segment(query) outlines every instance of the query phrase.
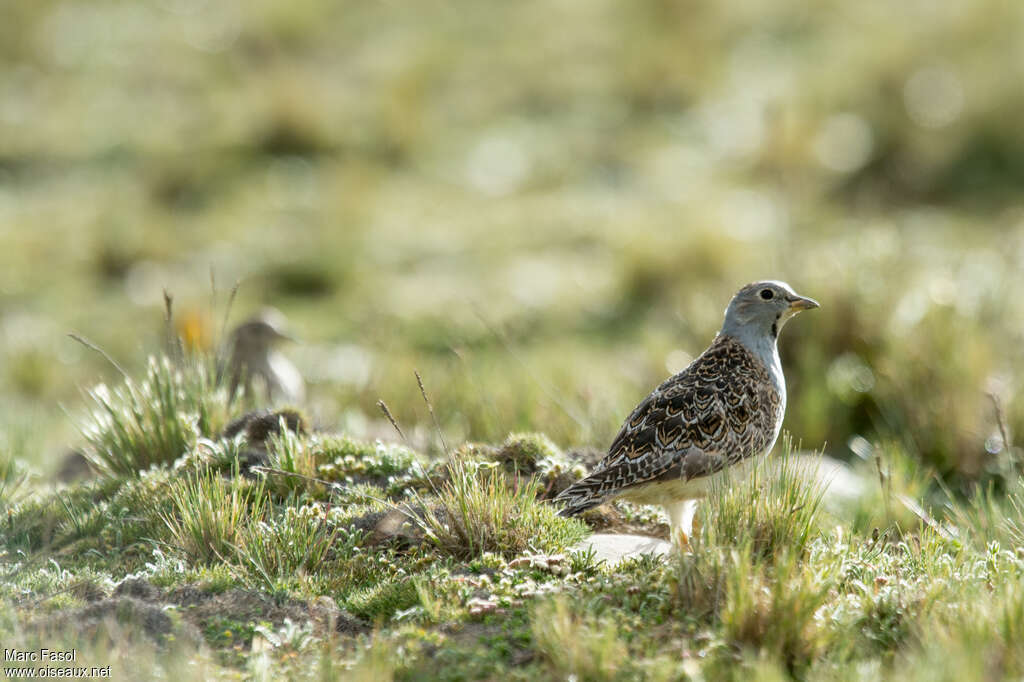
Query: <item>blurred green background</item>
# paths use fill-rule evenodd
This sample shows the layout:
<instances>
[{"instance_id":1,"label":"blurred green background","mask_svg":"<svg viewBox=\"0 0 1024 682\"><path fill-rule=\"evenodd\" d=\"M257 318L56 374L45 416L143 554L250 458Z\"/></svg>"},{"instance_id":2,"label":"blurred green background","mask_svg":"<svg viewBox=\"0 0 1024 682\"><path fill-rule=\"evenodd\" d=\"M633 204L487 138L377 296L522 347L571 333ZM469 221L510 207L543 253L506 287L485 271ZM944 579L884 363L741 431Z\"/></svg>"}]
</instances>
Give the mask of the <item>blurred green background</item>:
<instances>
[{"instance_id":1,"label":"blurred green background","mask_svg":"<svg viewBox=\"0 0 1024 682\"><path fill-rule=\"evenodd\" d=\"M216 336L230 285L242 281L232 322L270 304L283 311L304 343L284 349L310 381L310 412L326 428L387 436L374 403L383 398L413 438L433 443L432 428L412 372L419 368L448 440L501 440L511 430L543 430L562 445L604 448L637 400L707 345L734 290L754 278L780 278L823 305L785 328L781 345L791 396L785 427L806 446L849 459L863 442L897 441L956 484L984 476L1008 457L989 395L999 398L1010 435L1024 425L1024 406L1018 398L1024 352L1024 128L1024 4L997 0L880 2L565 0L540 2L100 1L7 1L0 34L0 421L7 446L46 472L78 438L73 418L85 409L80 387L118 377L108 363L64 335L77 330L134 370L160 345L164 287L174 295L176 313L208 340Z\"/></svg>"}]
</instances>

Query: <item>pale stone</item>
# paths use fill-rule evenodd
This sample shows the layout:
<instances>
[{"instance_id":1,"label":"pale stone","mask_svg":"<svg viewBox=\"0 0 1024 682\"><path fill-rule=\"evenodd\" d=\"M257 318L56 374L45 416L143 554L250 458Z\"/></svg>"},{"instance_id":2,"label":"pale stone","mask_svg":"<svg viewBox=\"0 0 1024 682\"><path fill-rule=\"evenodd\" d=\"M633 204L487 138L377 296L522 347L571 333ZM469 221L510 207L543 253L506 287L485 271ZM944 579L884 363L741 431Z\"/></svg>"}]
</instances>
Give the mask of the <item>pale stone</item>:
<instances>
[{"instance_id":1,"label":"pale stone","mask_svg":"<svg viewBox=\"0 0 1024 682\"><path fill-rule=\"evenodd\" d=\"M652 537L626 534L594 534L570 548L570 552L584 552L593 549L597 561L605 560L609 565L616 565L623 560L646 554L661 556L667 555L673 548L669 542Z\"/></svg>"}]
</instances>

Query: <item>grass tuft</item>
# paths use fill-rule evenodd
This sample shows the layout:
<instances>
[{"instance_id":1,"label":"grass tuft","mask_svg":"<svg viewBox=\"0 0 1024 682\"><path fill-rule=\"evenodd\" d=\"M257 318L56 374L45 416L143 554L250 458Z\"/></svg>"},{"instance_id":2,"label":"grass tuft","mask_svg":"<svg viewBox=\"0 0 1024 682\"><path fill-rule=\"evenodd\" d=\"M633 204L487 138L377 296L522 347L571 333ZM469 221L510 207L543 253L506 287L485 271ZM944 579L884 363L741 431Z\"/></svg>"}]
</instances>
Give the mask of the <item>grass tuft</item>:
<instances>
[{"instance_id":1,"label":"grass tuft","mask_svg":"<svg viewBox=\"0 0 1024 682\"><path fill-rule=\"evenodd\" d=\"M915 671L915 680L1021 679L1024 674L1024 583L1018 578L980 592L971 589L964 601L955 608L943 609L930 619L918 624L916 630L918 646L912 647L900 657L899 668Z\"/></svg>"},{"instance_id":2,"label":"grass tuft","mask_svg":"<svg viewBox=\"0 0 1024 682\"><path fill-rule=\"evenodd\" d=\"M720 613L726 594L726 585L733 558L732 554L723 548L696 546L693 552L679 554L674 560L668 579L669 592L672 605L697 618L706 618Z\"/></svg>"},{"instance_id":3,"label":"grass tuft","mask_svg":"<svg viewBox=\"0 0 1024 682\"><path fill-rule=\"evenodd\" d=\"M709 521L703 524L701 541L717 545L742 546L749 543L754 557L768 557L784 549L801 554L817 529L817 517L825 489L805 465L790 457L791 448L787 442L781 456L756 461L749 476L738 480L728 474L715 482L708 497Z\"/></svg>"},{"instance_id":4,"label":"grass tuft","mask_svg":"<svg viewBox=\"0 0 1024 682\"><path fill-rule=\"evenodd\" d=\"M415 452L404 446L380 441L368 442L359 441L346 436L330 436L323 438L321 458L326 461L319 468L318 473L319 477L334 481L350 482L382 481L405 473L416 464L418 458Z\"/></svg>"},{"instance_id":5,"label":"grass tuft","mask_svg":"<svg viewBox=\"0 0 1024 682\"><path fill-rule=\"evenodd\" d=\"M599 680L615 679L627 658L627 649L613 622L597 618L589 614L578 614L571 611L569 603L565 598L560 597L541 604L535 609L532 619L532 633L537 647L553 668L559 679Z\"/></svg>"},{"instance_id":6,"label":"grass tuft","mask_svg":"<svg viewBox=\"0 0 1024 682\"><path fill-rule=\"evenodd\" d=\"M279 518L268 517L246 525L241 532L236 554L239 561L255 577L273 589L278 581L298 575L316 572L334 554L349 555L361 542L363 534L357 531L349 532L333 525L329 519L329 507L315 503L298 507L286 506Z\"/></svg>"},{"instance_id":7,"label":"grass tuft","mask_svg":"<svg viewBox=\"0 0 1024 682\"><path fill-rule=\"evenodd\" d=\"M79 426L88 444L86 455L99 470L110 476L134 475L150 467L170 464L195 446L199 438L217 435L227 421L228 403L226 390L216 386L216 376L210 364L200 356L174 363L168 356L150 357L144 378L138 381L126 376L122 384L113 388L101 384L87 390L87 396L93 407L87 422Z\"/></svg>"},{"instance_id":8,"label":"grass tuft","mask_svg":"<svg viewBox=\"0 0 1024 682\"><path fill-rule=\"evenodd\" d=\"M282 416L280 432L270 435L268 449L269 463L271 467L289 473L299 474L299 477L283 476L274 477L271 484L279 494L286 494L310 489L314 486L321 488L318 484L312 483L309 479L317 477L317 457L312 443L286 427Z\"/></svg>"},{"instance_id":9,"label":"grass tuft","mask_svg":"<svg viewBox=\"0 0 1024 682\"><path fill-rule=\"evenodd\" d=\"M234 555L236 547L242 539L246 524L252 519L265 516L265 501L262 481L256 483L237 477L227 480L209 472L190 474L171 484L170 497L173 508L171 512L161 514L173 544L198 563L211 563L224 560Z\"/></svg>"},{"instance_id":10,"label":"grass tuft","mask_svg":"<svg viewBox=\"0 0 1024 682\"><path fill-rule=\"evenodd\" d=\"M520 472L533 473L542 467L542 462L546 460L563 459L564 455L561 451L547 435L538 433L514 433L509 435L494 456L495 460L507 465L514 471Z\"/></svg>"},{"instance_id":11,"label":"grass tuft","mask_svg":"<svg viewBox=\"0 0 1024 682\"><path fill-rule=\"evenodd\" d=\"M755 560L753 546L748 544L734 551L727 580L727 596L721 615L723 632L727 639L742 646L748 646L784 662L790 669L809 665L828 645L828 631L815 616L828 598L830 582L803 568L794 552L786 552L769 566Z\"/></svg>"},{"instance_id":12,"label":"grass tuft","mask_svg":"<svg viewBox=\"0 0 1024 682\"><path fill-rule=\"evenodd\" d=\"M961 537L967 542L971 542L979 549L984 548L994 542L1016 547L1024 546L1024 477L1017 477L1007 482L1005 491L997 492L992 484L978 487L968 499L958 501L951 506L950 515Z\"/></svg>"},{"instance_id":13,"label":"grass tuft","mask_svg":"<svg viewBox=\"0 0 1024 682\"><path fill-rule=\"evenodd\" d=\"M538 480L526 478L509 478L493 465L457 458L448 464L449 479L439 491L437 505L424 505L425 510L417 519L428 538L444 553L459 558L476 558L489 551L511 557L526 551L558 551L585 536L585 526L577 520L560 517L552 506L536 499L540 486Z\"/></svg>"},{"instance_id":14,"label":"grass tuft","mask_svg":"<svg viewBox=\"0 0 1024 682\"><path fill-rule=\"evenodd\" d=\"M28 479L28 474L14 457L7 457L0 460L0 510L5 510L18 501L26 491L25 485Z\"/></svg>"}]
</instances>

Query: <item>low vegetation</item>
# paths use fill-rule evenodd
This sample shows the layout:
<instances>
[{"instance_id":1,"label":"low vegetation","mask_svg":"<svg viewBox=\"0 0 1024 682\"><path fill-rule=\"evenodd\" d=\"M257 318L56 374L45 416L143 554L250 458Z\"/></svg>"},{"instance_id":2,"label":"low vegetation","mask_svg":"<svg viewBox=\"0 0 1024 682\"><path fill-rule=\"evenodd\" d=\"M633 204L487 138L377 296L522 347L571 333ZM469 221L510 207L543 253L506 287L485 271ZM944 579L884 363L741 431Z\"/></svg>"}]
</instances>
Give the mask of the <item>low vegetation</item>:
<instances>
[{"instance_id":1,"label":"low vegetation","mask_svg":"<svg viewBox=\"0 0 1024 682\"><path fill-rule=\"evenodd\" d=\"M1005 491L983 490L971 498L948 498L944 511L934 502L944 491L927 476L898 462L904 453L879 446L882 461L852 474L865 488L864 494L833 505L815 455L796 454L788 440L748 476L721 484L702 504L690 551L662 557L642 555L612 565L570 548L588 532L582 521L558 517L548 498L580 469L544 435L512 434L502 445L462 444L451 457L432 458L404 446L308 431L292 412L282 413L274 434L247 427L228 437L211 427L224 421L195 420L182 452L158 465L136 438L116 455L93 461L97 476L50 492L17 493L17 474L6 475L2 589L4 646L76 646L90 662L123 670L140 654L152 673L183 675L185 679L495 679L777 679L931 679L956 674L960 680L1024 675L1021 629L1024 556L1019 549L1024 478L1007 479ZM203 405L197 364L175 365L166 357L149 365L177 382L177 392L137 390L129 380L114 390L124 397L90 433L91 443L112 443L140 413L168 433L180 424L180 414L159 403ZM667 533L655 516L623 504L587 515L588 522L611 527L626 520L653 536ZM951 659L939 669L934 660L937 651Z\"/></svg>"},{"instance_id":2,"label":"low vegetation","mask_svg":"<svg viewBox=\"0 0 1024 682\"><path fill-rule=\"evenodd\" d=\"M511 558L526 552L556 552L584 537L584 527L578 521L558 517L556 507L537 501L542 486L538 480L531 478L510 478L497 468L497 463L483 463L454 458L447 466L447 480L437 492L436 503L421 501L422 515L413 517L440 552L467 560L491 553Z\"/></svg>"}]
</instances>

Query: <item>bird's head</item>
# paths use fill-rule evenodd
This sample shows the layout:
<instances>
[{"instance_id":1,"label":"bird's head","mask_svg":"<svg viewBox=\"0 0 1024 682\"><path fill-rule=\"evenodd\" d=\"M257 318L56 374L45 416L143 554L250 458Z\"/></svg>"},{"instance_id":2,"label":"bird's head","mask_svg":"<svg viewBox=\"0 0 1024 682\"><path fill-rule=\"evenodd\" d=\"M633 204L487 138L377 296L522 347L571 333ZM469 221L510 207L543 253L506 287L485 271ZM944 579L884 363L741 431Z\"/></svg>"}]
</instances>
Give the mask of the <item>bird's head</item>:
<instances>
[{"instance_id":1,"label":"bird's head","mask_svg":"<svg viewBox=\"0 0 1024 682\"><path fill-rule=\"evenodd\" d=\"M285 319L279 312L273 309L266 309L259 314L242 323L233 331L232 335L236 349L244 348L256 351L268 349L277 343L283 341L295 341L294 337L287 333Z\"/></svg>"},{"instance_id":2,"label":"bird's head","mask_svg":"<svg viewBox=\"0 0 1024 682\"><path fill-rule=\"evenodd\" d=\"M740 289L733 298L726 310L722 332L734 335L740 332L771 335L775 339L787 320L805 310L820 307L815 300L798 295L789 285L781 281L765 280L749 284Z\"/></svg>"}]
</instances>

